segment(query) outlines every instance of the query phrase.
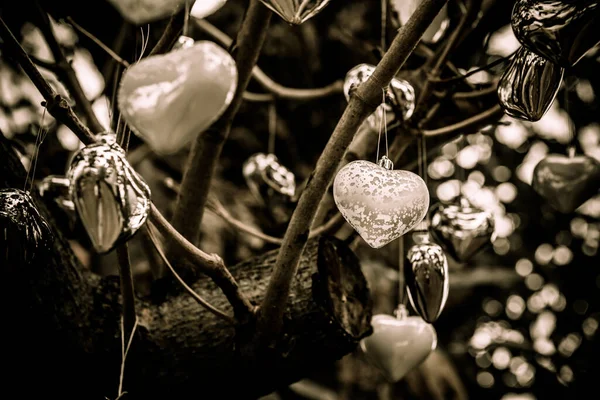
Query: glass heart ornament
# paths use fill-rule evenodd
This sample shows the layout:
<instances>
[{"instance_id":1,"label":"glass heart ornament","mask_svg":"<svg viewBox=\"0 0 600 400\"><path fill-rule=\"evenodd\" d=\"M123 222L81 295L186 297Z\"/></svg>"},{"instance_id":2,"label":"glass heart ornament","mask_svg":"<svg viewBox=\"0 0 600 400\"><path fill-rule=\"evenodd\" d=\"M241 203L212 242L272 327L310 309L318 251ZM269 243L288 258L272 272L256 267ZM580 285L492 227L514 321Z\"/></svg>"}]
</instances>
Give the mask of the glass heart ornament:
<instances>
[{"instance_id":1,"label":"glass heart ornament","mask_svg":"<svg viewBox=\"0 0 600 400\"><path fill-rule=\"evenodd\" d=\"M497 91L499 102L505 113L511 117L532 122L537 121L549 110L559 90L564 74L564 68L540 56L521 46L500 79Z\"/></svg>"},{"instance_id":2,"label":"glass heart ornament","mask_svg":"<svg viewBox=\"0 0 600 400\"><path fill-rule=\"evenodd\" d=\"M396 317L384 314L374 315L371 321L373 333L360 341L360 346L370 363L377 367L389 382L398 382L409 372L421 364L437 346L437 335L434 327L418 316L408 316L405 306L401 306Z\"/></svg>"},{"instance_id":3,"label":"glass heart ornament","mask_svg":"<svg viewBox=\"0 0 600 400\"><path fill-rule=\"evenodd\" d=\"M571 1L567 0L517 0L514 5L511 16L511 23L514 34L521 44L541 56L563 67L572 67L582 59L588 51L600 43L600 1L592 0Z\"/></svg>"},{"instance_id":4,"label":"glass heart ornament","mask_svg":"<svg viewBox=\"0 0 600 400\"><path fill-rule=\"evenodd\" d=\"M560 154L549 154L536 165L533 172L532 188L555 209L563 213L570 213L574 211L585 202L598 193L600 189L600 164L595 158L585 155L577 155L567 156Z\"/></svg>"},{"instance_id":5,"label":"glass heart ornament","mask_svg":"<svg viewBox=\"0 0 600 400\"><path fill-rule=\"evenodd\" d=\"M413 231L414 245L410 247L407 253L404 274L409 300L416 312L428 323L434 323L442 312L448 296L449 290L448 262L443 250L439 245L432 242L426 229Z\"/></svg>"},{"instance_id":6,"label":"glass heart ornament","mask_svg":"<svg viewBox=\"0 0 600 400\"><path fill-rule=\"evenodd\" d=\"M430 211L431 217L430 232L436 243L440 244L442 248L458 262L465 262L470 259L485 246L490 243L494 232L494 220L492 214L472 205L466 198L462 197L453 204L443 204L439 203L433 206Z\"/></svg>"},{"instance_id":7,"label":"glass heart ornament","mask_svg":"<svg viewBox=\"0 0 600 400\"><path fill-rule=\"evenodd\" d=\"M53 240L53 233L47 222L40 214L31 195L23 190L12 188L0 189L0 260L4 265L5 261L8 266L15 266L26 265L35 261L44 250L48 250Z\"/></svg>"},{"instance_id":8,"label":"glass heart ornament","mask_svg":"<svg viewBox=\"0 0 600 400\"><path fill-rule=\"evenodd\" d=\"M399 110L402 120L406 121L410 119L414 112L416 104L415 90L409 82L395 77L391 82L386 93L386 97L391 104L386 103L379 106L374 113L369 116L366 121L372 130L378 131L385 112L387 125L392 124L397 117L393 110ZM343 92L347 101L349 101L352 92L357 89L359 85L367 81L372 74L376 67L373 65L363 63L356 66L349 71L346 75L343 86Z\"/></svg>"},{"instance_id":9,"label":"glass heart ornament","mask_svg":"<svg viewBox=\"0 0 600 400\"><path fill-rule=\"evenodd\" d=\"M213 14L221 8L226 4L227 0L196 0L191 8L190 15L195 18L199 19L203 19Z\"/></svg>"},{"instance_id":10,"label":"glass heart ornament","mask_svg":"<svg viewBox=\"0 0 600 400\"><path fill-rule=\"evenodd\" d=\"M393 163L384 155L378 164L364 160L352 161L338 171L333 184L333 194L335 203L345 219L372 248L380 248L401 236L422 221L426 214L429 206L429 194L426 184L420 176L409 171L399 170L393 170Z\"/></svg>"},{"instance_id":11,"label":"glass heart ornament","mask_svg":"<svg viewBox=\"0 0 600 400\"><path fill-rule=\"evenodd\" d=\"M238 74L235 62L228 52L213 42L209 41L197 41L192 43L183 36L176 49L166 54L150 56L129 67L123 75L118 92L118 107L124 119L136 135L143 139L156 153L163 155L173 154L189 144L196 136L204 131L222 115L232 101L237 85Z\"/></svg>"},{"instance_id":12,"label":"glass heart ornament","mask_svg":"<svg viewBox=\"0 0 600 400\"><path fill-rule=\"evenodd\" d=\"M129 240L146 221L150 211L150 189L129 163L122 148L115 143L114 134L100 135L99 141L79 150L74 156L68 169L67 176L71 184L69 193L82 224L90 239L95 251L102 254L113 250L116 246Z\"/></svg>"},{"instance_id":13,"label":"glass heart ornament","mask_svg":"<svg viewBox=\"0 0 600 400\"><path fill-rule=\"evenodd\" d=\"M108 0L111 5L118 11L125 20L136 25L140 25L145 24L169 17L174 14L182 8L187 0ZM197 0L201 2L208 0Z\"/></svg>"},{"instance_id":14,"label":"glass heart ornament","mask_svg":"<svg viewBox=\"0 0 600 400\"><path fill-rule=\"evenodd\" d=\"M317 15L329 2L331 0L260 0L263 4L288 23L294 25L298 25Z\"/></svg>"},{"instance_id":15,"label":"glass heart ornament","mask_svg":"<svg viewBox=\"0 0 600 400\"><path fill-rule=\"evenodd\" d=\"M450 25L450 21L448 17L448 12L447 5L444 5L443 7L429 26L421 38L422 41L426 43L437 43L444 35ZM398 15L401 26L405 25L423 0L392 0L391 3L392 8Z\"/></svg>"}]
</instances>

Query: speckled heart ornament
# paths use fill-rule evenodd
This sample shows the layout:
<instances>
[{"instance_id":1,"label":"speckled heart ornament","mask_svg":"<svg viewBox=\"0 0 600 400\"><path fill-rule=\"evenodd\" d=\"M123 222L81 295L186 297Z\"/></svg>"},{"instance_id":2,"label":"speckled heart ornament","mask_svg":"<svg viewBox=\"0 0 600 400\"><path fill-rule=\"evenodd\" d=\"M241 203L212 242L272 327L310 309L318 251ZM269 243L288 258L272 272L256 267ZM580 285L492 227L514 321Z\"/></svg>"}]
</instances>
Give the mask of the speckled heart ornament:
<instances>
[{"instance_id":1,"label":"speckled heart ornament","mask_svg":"<svg viewBox=\"0 0 600 400\"><path fill-rule=\"evenodd\" d=\"M361 348L371 363L377 367L389 381L396 382L403 378L410 371L422 363L437 346L437 336L434 327L417 316L402 316L398 318L388 315L380 314L373 317L371 322L374 333L360 342Z\"/></svg>"},{"instance_id":2,"label":"speckled heart ornament","mask_svg":"<svg viewBox=\"0 0 600 400\"><path fill-rule=\"evenodd\" d=\"M333 186L334 200L341 213L348 222L371 247L380 248L406 233L422 221L426 214L429 206L429 193L426 185L422 178L412 172L385 168L377 164L363 160L350 162L338 172L335 178Z\"/></svg>"},{"instance_id":3,"label":"speckled heart ornament","mask_svg":"<svg viewBox=\"0 0 600 400\"><path fill-rule=\"evenodd\" d=\"M147 57L127 69L121 81L118 93L118 106L125 120L136 134L146 141L155 152L165 155L174 153L181 149L220 117L231 102L237 85L237 69L234 60L227 51L210 41L198 41L191 45L185 44L178 49L166 54Z\"/></svg>"}]
</instances>

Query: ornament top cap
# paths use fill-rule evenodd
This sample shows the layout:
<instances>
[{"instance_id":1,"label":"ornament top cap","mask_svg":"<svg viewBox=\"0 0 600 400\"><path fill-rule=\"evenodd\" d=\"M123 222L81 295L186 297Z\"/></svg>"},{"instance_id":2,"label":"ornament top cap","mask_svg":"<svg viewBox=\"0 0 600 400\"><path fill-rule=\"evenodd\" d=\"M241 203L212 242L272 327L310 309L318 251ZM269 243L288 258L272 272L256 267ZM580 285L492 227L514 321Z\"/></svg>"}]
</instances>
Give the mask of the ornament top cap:
<instances>
[{"instance_id":1,"label":"ornament top cap","mask_svg":"<svg viewBox=\"0 0 600 400\"><path fill-rule=\"evenodd\" d=\"M382 156L378 162L378 165L388 170L393 170L394 166L393 162L388 157L384 155L385 156Z\"/></svg>"},{"instance_id":2,"label":"ornament top cap","mask_svg":"<svg viewBox=\"0 0 600 400\"><path fill-rule=\"evenodd\" d=\"M173 50L189 48L193 46L195 42L196 41L192 38L184 35L181 35L173 46Z\"/></svg>"}]
</instances>

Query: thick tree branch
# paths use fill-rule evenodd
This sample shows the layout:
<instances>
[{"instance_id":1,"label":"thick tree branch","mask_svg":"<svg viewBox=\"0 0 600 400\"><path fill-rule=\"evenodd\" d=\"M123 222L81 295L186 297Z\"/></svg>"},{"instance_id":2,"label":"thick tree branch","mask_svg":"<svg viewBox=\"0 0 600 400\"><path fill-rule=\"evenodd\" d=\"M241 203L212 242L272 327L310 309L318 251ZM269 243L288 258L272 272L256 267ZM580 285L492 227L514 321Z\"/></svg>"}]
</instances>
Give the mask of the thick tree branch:
<instances>
[{"instance_id":1,"label":"thick tree branch","mask_svg":"<svg viewBox=\"0 0 600 400\"><path fill-rule=\"evenodd\" d=\"M243 97L250 101L270 101L277 97L299 100L306 100L323 97L336 94L341 94L343 90L343 81L336 81L322 88L306 89L288 88L274 81L257 66L253 67L253 77L271 94L245 93ZM199 20L195 19L196 25L219 42L224 46L230 46L233 41L230 37L209 22L203 19Z\"/></svg>"},{"instance_id":2,"label":"thick tree branch","mask_svg":"<svg viewBox=\"0 0 600 400\"><path fill-rule=\"evenodd\" d=\"M299 200L298 205L293 214L282 244L265 298L259 309L257 323L260 344L271 345L281 330L283 321L283 314L289 293L291 282L296 272L301 254L304 249L310 228L320 201L333 177L344 154L358 128L368 115L372 113L381 102L381 94L411 54L423 34L444 5L448 0L423 0L409 20L398 32L397 36L369 79L356 90L319 159L310 179Z\"/></svg>"},{"instance_id":3,"label":"thick tree branch","mask_svg":"<svg viewBox=\"0 0 600 400\"><path fill-rule=\"evenodd\" d=\"M88 125L94 133L99 133L106 130L99 121L95 113L89 100L87 99L74 70L66 58L61 46L58 42L54 34L52 24L47 13L41 8L40 4L36 0L36 5L39 22L39 27L43 34L53 55L57 67L56 71L60 80L67 84L74 99L76 108L85 119Z\"/></svg>"},{"instance_id":4,"label":"thick tree branch","mask_svg":"<svg viewBox=\"0 0 600 400\"><path fill-rule=\"evenodd\" d=\"M204 210L212 179L218 163L223 146L228 137L235 116L243 100L243 94L247 86L266 36L272 12L258 0L251 0L245 18L239 31L236 44L232 50L238 71L238 83L235 95L231 103L219 120L204 132L200 133L193 144L187 161L182 183L182 189L178 197L172 221L174 227L185 237L193 243L197 243Z\"/></svg>"},{"instance_id":5,"label":"thick tree branch","mask_svg":"<svg viewBox=\"0 0 600 400\"><path fill-rule=\"evenodd\" d=\"M40 73L18 41L14 36L2 18L0 18L0 36L4 42L4 47L7 51L7 55L11 56L21 67L32 82L44 97L48 111L53 117L66 125L85 145L95 141L94 135L87 126L82 123L68 104L67 100L57 93Z\"/></svg>"}]
</instances>

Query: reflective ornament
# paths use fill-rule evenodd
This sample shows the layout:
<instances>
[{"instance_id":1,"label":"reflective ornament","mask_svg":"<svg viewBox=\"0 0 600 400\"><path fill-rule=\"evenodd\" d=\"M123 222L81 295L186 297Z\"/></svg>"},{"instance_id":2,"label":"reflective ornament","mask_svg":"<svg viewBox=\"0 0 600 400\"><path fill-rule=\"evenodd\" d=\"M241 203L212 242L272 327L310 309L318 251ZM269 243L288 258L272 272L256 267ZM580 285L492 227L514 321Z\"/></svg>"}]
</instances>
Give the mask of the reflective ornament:
<instances>
[{"instance_id":1,"label":"reflective ornament","mask_svg":"<svg viewBox=\"0 0 600 400\"><path fill-rule=\"evenodd\" d=\"M593 0L572 1L566 0L518 0L514 5L511 18L511 24L515 35L520 43L539 55L551 61L564 67L571 67L581 60L587 52L600 42L600 2Z\"/></svg>"},{"instance_id":2,"label":"reflective ornament","mask_svg":"<svg viewBox=\"0 0 600 400\"><path fill-rule=\"evenodd\" d=\"M466 198L461 198L456 204L445 205L437 203L430 211L432 216L431 221L430 231L436 242L442 246L445 251L453 257L456 261L463 262L467 261L487 244L489 244L494 232L494 220L492 214L470 204Z\"/></svg>"},{"instance_id":3,"label":"reflective ornament","mask_svg":"<svg viewBox=\"0 0 600 400\"><path fill-rule=\"evenodd\" d=\"M298 25L313 17L317 14L328 4L330 0L259 0L265 5L284 20L290 24L294 25Z\"/></svg>"},{"instance_id":4,"label":"reflective ornament","mask_svg":"<svg viewBox=\"0 0 600 400\"><path fill-rule=\"evenodd\" d=\"M114 135L100 135L100 140L79 150L75 155L68 170L67 177L71 181L70 195L83 226L87 233L96 252L105 253L131 238L145 222L150 212L150 189L128 162L124 150L115 143Z\"/></svg>"},{"instance_id":5,"label":"reflective ornament","mask_svg":"<svg viewBox=\"0 0 600 400\"><path fill-rule=\"evenodd\" d=\"M361 340L360 345L362 350L372 364L378 368L389 381L396 382L400 380L409 372L421 364L437 346L437 335L433 326L417 316L408 316L406 309L402 307L397 318L382 314L373 316L371 323L374 332L369 336Z\"/></svg>"},{"instance_id":6,"label":"reflective ornament","mask_svg":"<svg viewBox=\"0 0 600 400\"><path fill-rule=\"evenodd\" d=\"M186 0L108 0L111 5L116 8L123 18L131 23L138 25L145 24L169 17L181 9L184 5ZM202 2L208 0L198 0Z\"/></svg>"},{"instance_id":7,"label":"reflective ornament","mask_svg":"<svg viewBox=\"0 0 600 400\"><path fill-rule=\"evenodd\" d=\"M416 100L414 88L410 83L402 79L394 78L390 83L386 95L387 98L394 106L388 103L380 105L373 114L367 118L367 122L372 130L378 131L385 112L386 114L386 121L389 126L396 118L394 110L400 110L402 114L401 118L405 121L410 119L415 109ZM350 70L346 75L343 87L343 91L347 101L349 101L351 92L356 89L370 77L375 69L375 66L368 64L359 64Z\"/></svg>"},{"instance_id":8,"label":"reflective ornament","mask_svg":"<svg viewBox=\"0 0 600 400\"><path fill-rule=\"evenodd\" d=\"M554 208L563 213L571 213L589 199L598 193L600 189L600 163L592 157L584 155L578 155L571 157L558 154L549 154L536 165L533 173L532 188Z\"/></svg>"},{"instance_id":9,"label":"reflective ornament","mask_svg":"<svg viewBox=\"0 0 600 400\"><path fill-rule=\"evenodd\" d=\"M68 213L75 212L75 207L73 202L70 197L70 183L69 179L63 176L49 175L44 178L37 186L39 195L46 201L51 201L55 203L63 210Z\"/></svg>"},{"instance_id":10,"label":"reflective ornament","mask_svg":"<svg viewBox=\"0 0 600 400\"><path fill-rule=\"evenodd\" d=\"M407 252L407 261L404 270L408 296L412 306L425 321L431 323L435 322L441 314L447 299L449 290L448 261L442 249L439 245L431 242L428 231L414 231L413 236L415 243Z\"/></svg>"},{"instance_id":11,"label":"reflective ornament","mask_svg":"<svg viewBox=\"0 0 600 400\"><path fill-rule=\"evenodd\" d=\"M447 4L444 6L437 15L421 38L422 41L426 43L437 43L443 36L449 26L450 22L448 16ZM398 15L401 26L405 25L423 0L391 0L391 6Z\"/></svg>"},{"instance_id":12,"label":"reflective ornament","mask_svg":"<svg viewBox=\"0 0 600 400\"><path fill-rule=\"evenodd\" d=\"M400 170L393 170L393 164L385 155L378 164L362 160L350 162L337 173L333 185L333 193L335 202L340 212L347 221L372 248L379 248L398 238L422 221L427 212L429 205L429 193L426 185L422 178L412 172Z\"/></svg>"},{"instance_id":13,"label":"reflective ornament","mask_svg":"<svg viewBox=\"0 0 600 400\"><path fill-rule=\"evenodd\" d=\"M277 157L273 154L257 153L250 157L243 165L243 175L250 190L256 199L265 207L269 210L278 221L283 222L288 219L287 207L292 201L296 194L296 187L294 174L284 166L280 164Z\"/></svg>"},{"instance_id":14,"label":"reflective ornament","mask_svg":"<svg viewBox=\"0 0 600 400\"><path fill-rule=\"evenodd\" d=\"M31 263L44 251L49 249L53 238L52 230L46 221L40 214L30 194L20 189L9 188L0 190L0 264L14 267Z\"/></svg>"},{"instance_id":15,"label":"reflective ornament","mask_svg":"<svg viewBox=\"0 0 600 400\"><path fill-rule=\"evenodd\" d=\"M199 41L190 45L189 40L184 37L179 42L178 48L166 54L150 56L131 66L124 73L118 92L118 107L128 125L158 154L166 155L175 153L191 142L199 134L205 130L221 116L232 101L237 85L237 71L235 62L227 51L210 41Z\"/></svg>"},{"instance_id":16,"label":"reflective ornament","mask_svg":"<svg viewBox=\"0 0 600 400\"><path fill-rule=\"evenodd\" d=\"M194 2L194 3L189 14L193 17L199 19L203 19L213 14L221 8L226 4L227 0L198 0Z\"/></svg>"},{"instance_id":17,"label":"reflective ornament","mask_svg":"<svg viewBox=\"0 0 600 400\"><path fill-rule=\"evenodd\" d=\"M563 68L530 51L522 46L517 52L502 76L499 82L497 91L500 103L506 114L512 117L528 121L538 121L549 110L559 90L564 72Z\"/></svg>"}]
</instances>

